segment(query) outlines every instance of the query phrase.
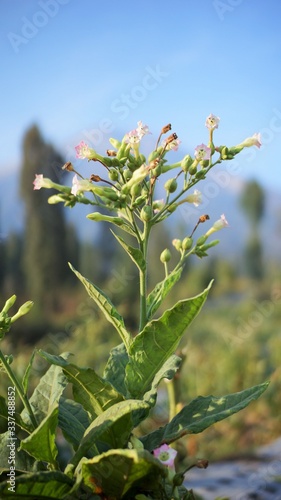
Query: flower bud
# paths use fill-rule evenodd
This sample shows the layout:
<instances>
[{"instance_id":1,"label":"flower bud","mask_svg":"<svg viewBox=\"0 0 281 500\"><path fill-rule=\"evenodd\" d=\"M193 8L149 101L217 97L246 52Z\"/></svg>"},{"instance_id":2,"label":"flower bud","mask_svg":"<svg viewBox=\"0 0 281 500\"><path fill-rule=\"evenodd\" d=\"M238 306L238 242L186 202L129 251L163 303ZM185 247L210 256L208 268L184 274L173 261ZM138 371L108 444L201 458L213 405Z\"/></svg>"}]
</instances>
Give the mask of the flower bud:
<instances>
[{"instance_id":1,"label":"flower bud","mask_svg":"<svg viewBox=\"0 0 281 500\"><path fill-rule=\"evenodd\" d=\"M31 309L33 307L34 303L33 301L27 301L21 306L16 314L12 317L11 318L11 323L15 322L18 319L22 316L26 315Z\"/></svg>"},{"instance_id":2,"label":"flower bud","mask_svg":"<svg viewBox=\"0 0 281 500\"><path fill-rule=\"evenodd\" d=\"M130 193L134 198L137 197L141 194L142 188L140 184L135 184L131 187L130 192Z\"/></svg>"},{"instance_id":3,"label":"flower bud","mask_svg":"<svg viewBox=\"0 0 281 500\"><path fill-rule=\"evenodd\" d=\"M114 148L118 150L120 147L122 143L119 141L113 138L110 138L109 141Z\"/></svg>"},{"instance_id":4,"label":"flower bud","mask_svg":"<svg viewBox=\"0 0 281 500\"><path fill-rule=\"evenodd\" d=\"M168 193L172 193L176 191L177 187L177 183L176 179L172 178L174 179L170 179L165 183L164 187Z\"/></svg>"},{"instance_id":5,"label":"flower bud","mask_svg":"<svg viewBox=\"0 0 281 500\"><path fill-rule=\"evenodd\" d=\"M177 251L181 251L182 249L182 241L179 239L173 239L172 242L173 246L175 247Z\"/></svg>"},{"instance_id":6,"label":"flower bud","mask_svg":"<svg viewBox=\"0 0 281 500\"><path fill-rule=\"evenodd\" d=\"M170 213L173 213L176 209L178 205L177 203L174 203L172 204L167 207L167 211Z\"/></svg>"},{"instance_id":7,"label":"flower bud","mask_svg":"<svg viewBox=\"0 0 281 500\"><path fill-rule=\"evenodd\" d=\"M171 257L171 253L169 249L167 248L163 251L162 252L160 256L160 260L162 263L166 263L170 261Z\"/></svg>"},{"instance_id":8,"label":"flower bud","mask_svg":"<svg viewBox=\"0 0 281 500\"><path fill-rule=\"evenodd\" d=\"M93 212L95 213L88 214L86 217L91 220L99 222L102 221L112 223L116 225L121 226L124 224L124 220L122 218L118 217L114 217L105 215L98 212Z\"/></svg>"},{"instance_id":9,"label":"flower bud","mask_svg":"<svg viewBox=\"0 0 281 500\"><path fill-rule=\"evenodd\" d=\"M190 155L186 155L181 162L181 167L182 169L185 173L189 172L189 169L193 162L193 160Z\"/></svg>"},{"instance_id":10,"label":"flower bud","mask_svg":"<svg viewBox=\"0 0 281 500\"><path fill-rule=\"evenodd\" d=\"M183 250L189 250L191 247L193 243L193 242L192 238L188 237L185 237L182 242L182 246Z\"/></svg>"},{"instance_id":11,"label":"flower bud","mask_svg":"<svg viewBox=\"0 0 281 500\"><path fill-rule=\"evenodd\" d=\"M197 168L198 162L196 159L191 165L189 168L189 174L191 175L195 175L197 171Z\"/></svg>"},{"instance_id":12,"label":"flower bud","mask_svg":"<svg viewBox=\"0 0 281 500\"><path fill-rule=\"evenodd\" d=\"M3 310L2 308L2 313L7 313L12 306L13 306L15 302L17 297L15 296L17 295L12 295L5 303Z\"/></svg>"},{"instance_id":13,"label":"flower bud","mask_svg":"<svg viewBox=\"0 0 281 500\"><path fill-rule=\"evenodd\" d=\"M146 205L142 208L141 212L140 217L143 221L147 222L151 220L153 216L153 210L151 206L150 205Z\"/></svg>"},{"instance_id":14,"label":"flower bud","mask_svg":"<svg viewBox=\"0 0 281 500\"><path fill-rule=\"evenodd\" d=\"M206 242L207 238L207 236L206 235L202 235L201 238L200 236L196 242L196 246L200 246L204 244Z\"/></svg>"},{"instance_id":15,"label":"flower bud","mask_svg":"<svg viewBox=\"0 0 281 500\"><path fill-rule=\"evenodd\" d=\"M117 170L113 168L109 171L109 174L108 175L110 180L114 182L118 180L119 175Z\"/></svg>"},{"instance_id":16,"label":"flower bud","mask_svg":"<svg viewBox=\"0 0 281 500\"><path fill-rule=\"evenodd\" d=\"M202 168L202 169L198 171L195 175L196 179L204 179L206 175L206 169Z\"/></svg>"}]
</instances>

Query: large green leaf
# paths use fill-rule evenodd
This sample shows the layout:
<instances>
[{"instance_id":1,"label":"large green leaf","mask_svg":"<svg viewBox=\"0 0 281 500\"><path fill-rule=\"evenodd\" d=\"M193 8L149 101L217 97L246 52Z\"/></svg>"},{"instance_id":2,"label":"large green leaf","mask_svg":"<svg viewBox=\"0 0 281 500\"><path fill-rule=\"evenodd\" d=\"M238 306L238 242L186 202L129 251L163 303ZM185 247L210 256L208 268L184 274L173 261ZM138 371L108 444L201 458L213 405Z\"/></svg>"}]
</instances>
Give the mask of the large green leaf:
<instances>
[{"instance_id":1,"label":"large green leaf","mask_svg":"<svg viewBox=\"0 0 281 500\"><path fill-rule=\"evenodd\" d=\"M39 460L56 465L56 460L58 451L56 445L55 441L56 437L56 431L58 420L58 404L55 404L53 408L47 416L43 419L38 427L25 439L21 441L20 449L24 450L32 456Z\"/></svg>"},{"instance_id":2,"label":"large green leaf","mask_svg":"<svg viewBox=\"0 0 281 500\"><path fill-rule=\"evenodd\" d=\"M60 366L56 366L52 365L47 371L40 380L29 400L29 401L38 424L48 415L51 407L56 403L58 403L61 396L68 382L68 381ZM30 426L30 418L25 408L22 410L21 417L23 422L29 426ZM70 353L62 354L62 359L67 358Z\"/></svg>"},{"instance_id":3,"label":"large green leaf","mask_svg":"<svg viewBox=\"0 0 281 500\"><path fill-rule=\"evenodd\" d=\"M152 382L151 389L145 393L143 399L149 403L150 407L154 406L156 401L157 393L157 389L159 384L164 378L170 380L174 377L175 374L178 370L181 364L182 360L178 355L172 355L163 365L160 369L156 374Z\"/></svg>"},{"instance_id":4,"label":"large green leaf","mask_svg":"<svg viewBox=\"0 0 281 500\"><path fill-rule=\"evenodd\" d=\"M39 354L52 364L57 365L61 367L69 382L73 383L73 395L75 400L83 406L85 410L89 412L93 418L102 413L111 406L123 400L123 396L116 391L108 382L99 377L93 369L89 368L81 368L65 360L59 356L51 355L41 350L40 349Z\"/></svg>"},{"instance_id":5,"label":"large green leaf","mask_svg":"<svg viewBox=\"0 0 281 500\"><path fill-rule=\"evenodd\" d=\"M188 405L183 408L168 424L149 434L141 438L145 448L151 451L157 448L164 443L170 443L178 439L187 434L193 434L201 432L213 424L226 418L248 406L252 401L257 399L264 392L270 383L266 382L252 387L237 393L230 394L225 396L219 397L210 396L206 397L201 396L195 399Z\"/></svg>"},{"instance_id":6,"label":"large green leaf","mask_svg":"<svg viewBox=\"0 0 281 500\"><path fill-rule=\"evenodd\" d=\"M76 451L80 443L86 430L90 424L88 413L84 409L81 404L69 399L66 399L62 397L59 403L59 411L58 424L61 429L66 440L73 446Z\"/></svg>"},{"instance_id":7,"label":"large green leaf","mask_svg":"<svg viewBox=\"0 0 281 500\"><path fill-rule=\"evenodd\" d=\"M5 433L0 435L0 451L1 449L0 458L0 473L5 470L10 469L10 466L14 466L17 470L24 471L29 471L33 470L35 460L29 455L24 451L18 449L20 445L20 440L17 436L16 440L11 441L11 435L9 431ZM11 463L11 458L14 459L14 463Z\"/></svg>"},{"instance_id":8,"label":"large green leaf","mask_svg":"<svg viewBox=\"0 0 281 500\"><path fill-rule=\"evenodd\" d=\"M90 297L94 300L108 321L115 327L126 347L128 350L131 340L130 335L126 329L124 323L122 316L118 313L116 309L104 292L93 284L87 279L85 278L69 263L69 265L72 270L83 284Z\"/></svg>"},{"instance_id":9,"label":"large green leaf","mask_svg":"<svg viewBox=\"0 0 281 500\"><path fill-rule=\"evenodd\" d=\"M126 383L131 397L139 398L151 388L151 384L155 376L167 360L175 351L186 329L201 309L206 299L212 283L200 294L192 298L180 301L167 311L158 319L147 323L145 327L135 338L130 347L129 352L130 359L126 369Z\"/></svg>"},{"instance_id":10,"label":"large green leaf","mask_svg":"<svg viewBox=\"0 0 281 500\"><path fill-rule=\"evenodd\" d=\"M158 283L155 287L150 293L147 298L147 318L150 319L152 317L174 285L177 283L181 276L183 268L182 267L177 270L172 272L162 281Z\"/></svg>"},{"instance_id":11,"label":"large green leaf","mask_svg":"<svg viewBox=\"0 0 281 500\"><path fill-rule=\"evenodd\" d=\"M123 450L122 449L109 451L82 463L82 474L84 483L95 493L103 493L108 498L116 498L120 499L132 489L140 487L141 491L149 490L147 491L159 490L159 482L167 473L167 468L158 460L145 450ZM135 498L134 493L129 498Z\"/></svg>"},{"instance_id":12,"label":"large green leaf","mask_svg":"<svg viewBox=\"0 0 281 500\"><path fill-rule=\"evenodd\" d=\"M97 454L99 454L111 448L123 448L127 443L134 425L133 421L138 413L146 411L149 407L149 406L146 402L137 400L126 400L128 401L123 401L111 407L102 414L97 417L88 428L85 433L80 445L70 463L76 466L83 457L87 456L87 452L92 446L96 446Z\"/></svg>"},{"instance_id":13,"label":"large green leaf","mask_svg":"<svg viewBox=\"0 0 281 500\"><path fill-rule=\"evenodd\" d=\"M108 360L104 370L104 378L114 386L118 392L122 394L126 397L127 393L127 389L125 385L125 371L129 358L124 344L120 344L112 349Z\"/></svg>"},{"instance_id":14,"label":"large green leaf","mask_svg":"<svg viewBox=\"0 0 281 500\"><path fill-rule=\"evenodd\" d=\"M13 492L11 489L11 484L7 481L0 483L0 499L27 500L40 500L63 499L71 490L73 486L73 481L67 476L61 472L57 471L48 471L42 472L24 474L15 478L15 488Z\"/></svg>"},{"instance_id":15,"label":"large green leaf","mask_svg":"<svg viewBox=\"0 0 281 500\"><path fill-rule=\"evenodd\" d=\"M146 262L140 249L131 246L126 243L121 237L116 235L113 231L111 231L119 243L124 249L132 260L141 271L144 272L146 268Z\"/></svg>"}]
</instances>

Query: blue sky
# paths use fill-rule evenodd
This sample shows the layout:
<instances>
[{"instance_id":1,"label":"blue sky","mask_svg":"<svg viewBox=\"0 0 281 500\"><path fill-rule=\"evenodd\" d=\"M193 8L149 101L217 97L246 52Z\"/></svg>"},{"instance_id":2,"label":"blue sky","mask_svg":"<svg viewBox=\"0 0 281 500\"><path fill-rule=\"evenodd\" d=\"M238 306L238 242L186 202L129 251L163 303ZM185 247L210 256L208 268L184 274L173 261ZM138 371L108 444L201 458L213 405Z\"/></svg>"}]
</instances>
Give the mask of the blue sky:
<instances>
[{"instance_id":1,"label":"blue sky","mask_svg":"<svg viewBox=\"0 0 281 500\"><path fill-rule=\"evenodd\" d=\"M121 138L124 133L134 128L139 119L148 124L155 140L162 126L170 122L181 140L180 153L193 152L197 145L207 141L207 130L204 125L208 114L213 113L222 119L215 136L216 144L234 145L256 132L262 132L263 147L239 156L238 175L246 179L254 178L270 189L281 190L280 161L281 117L281 38L280 31L281 3L271 0L175 0L171 2L144 0L140 2L75 0L0 0L1 107L0 142L0 175L16 170L20 163L22 137L27 128L34 123L38 124L45 139L53 143L68 160L74 160L74 146L83 139L101 152L105 151L109 136Z\"/></svg>"}]
</instances>

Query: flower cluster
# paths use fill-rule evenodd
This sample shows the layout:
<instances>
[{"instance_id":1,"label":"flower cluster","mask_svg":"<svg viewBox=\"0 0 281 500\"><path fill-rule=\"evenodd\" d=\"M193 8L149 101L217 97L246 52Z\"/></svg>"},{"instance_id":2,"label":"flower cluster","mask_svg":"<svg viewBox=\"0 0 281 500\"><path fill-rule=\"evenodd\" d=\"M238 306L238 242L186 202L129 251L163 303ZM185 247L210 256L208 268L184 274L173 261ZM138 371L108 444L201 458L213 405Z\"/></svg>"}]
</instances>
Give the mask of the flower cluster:
<instances>
[{"instance_id":1,"label":"flower cluster","mask_svg":"<svg viewBox=\"0 0 281 500\"><path fill-rule=\"evenodd\" d=\"M167 156L172 151L177 151L181 143L176 133L170 133L167 138L163 139L164 135L172 130L171 124L167 124L162 128L154 149L147 158L140 151L141 142L150 132L148 126L141 121L137 122L137 127L125 134L121 142L115 139L109 139L113 149L107 149L107 156L100 155L82 140L75 148L77 158L100 163L107 172L107 179L93 172L86 179L78 172L74 168L70 162L66 163L63 168L74 173L71 187L55 184L49 179L44 178L42 174L36 175L33 189L38 190L42 188L56 188L60 193L49 198L50 203L64 202L66 206L73 206L78 202L85 203L102 208L103 213L95 212L88 215L89 220L104 220L117 225L127 232L135 235L140 222L150 227L168 217L181 205L185 203L190 203L197 207L202 203L202 195L198 189L193 189L192 193L187 193L200 181L205 178L210 169L223 161L230 160L244 148L254 146L261 147L261 136L256 133L235 146L214 146L213 134L220 124L220 118L211 113L206 119L205 125L209 132L208 144L202 143L194 147L194 156L186 155L180 162L168 163ZM207 255L205 251L217 242L205 243L210 235L228 225L224 215L192 246L193 242L192 237L199 224L208 220L209 216L202 215L191 233L181 242L174 245L181 253L181 259L187 254L194 253L199 257ZM177 172L163 184L167 196L159 200L157 196L156 187L162 174L172 173ZM103 215L105 208L109 213L115 211L115 215Z\"/></svg>"}]
</instances>

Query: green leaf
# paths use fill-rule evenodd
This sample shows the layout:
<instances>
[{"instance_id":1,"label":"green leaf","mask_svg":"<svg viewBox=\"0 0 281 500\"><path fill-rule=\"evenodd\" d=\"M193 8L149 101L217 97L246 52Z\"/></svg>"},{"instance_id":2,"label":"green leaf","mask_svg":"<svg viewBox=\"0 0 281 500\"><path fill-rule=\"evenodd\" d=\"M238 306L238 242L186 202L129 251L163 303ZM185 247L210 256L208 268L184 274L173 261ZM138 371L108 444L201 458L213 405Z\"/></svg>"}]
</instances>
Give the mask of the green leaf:
<instances>
[{"instance_id":1,"label":"green leaf","mask_svg":"<svg viewBox=\"0 0 281 500\"><path fill-rule=\"evenodd\" d=\"M170 423L159 429L141 438L145 448L151 451L164 443L168 444L178 439L187 434L195 434L201 432L213 424L226 418L248 406L252 401L257 399L265 391L269 384L269 382L264 383L239 392L220 397L209 396L205 397L201 396L193 400L190 404L186 406L172 419Z\"/></svg>"},{"instance_id":2,"label":"green leaf","mask_svg":"<svg viewBox=\"0 0 281 500\"><path fill-rule=\"evenodd\" d=\"M56 404L47 416L43 419L38 427L28 437L21 441L20 449L24 450L39 461L47 462L51 464L56 465L56 460L58 451L56 445L55 441L56 435L56 429L58 421L58 405Z\"/></svg>"},{"instance_id":3,"label":"green leaf","mask_svg":"<svg viewBox=\"0 0 281 500\"><path fill-rule=\"evenodd\" d=\"M68 382L66 376L64 375L60 366L51 366L43 376L38 384L29 400L34 414L37 421L39 424L49 413L50 409L54 404L59 402L60 397L64 390ZM25 408L22 410L21 414L22 422L30 427L30 418ZM65 358L69 357L69 352L61 355Z\"/></svg>"},{"instance_id":4,"label":"green leaf","mask_svg":"<svg viewBox=\"0 0 281 500\"><path fill-rule=\"evenodd\" d=\"M111 450L82 463L82 474L84 482L95 493L102 492L106 498L116 498L120 499L133 488L139 487L141 491L159 489L159 484L161 479L166 476L167 468L158 460L145 450ZM135 494L132 493L128 498L135 498Z\"/></svg>"},{"instance_id":5,"label":"green leaf","mask_svg":"<svg viewBox=\"0 0 281 500\"><path fill-rule=\"evenodd\" d=\"M131 340L130 334L128 332L125 327L123 318L118 312L105 293L85 278L69 263L70 268L77 276L84 286L90 297L94 300L101 310L106 318L116 329L125 345L128 351Z\"/></svg>"},{"instance_id":6,"label":"green leaf","mask_svg":"<svg viewBox=\"0 0 281 500\"><path fill-rule=\"evenodd\" d=\"M51 355L39 349L39 354L52 364L60 366L62 369L69 382L73 383L73 395L75 400L83 406L85 410L89 412L93 418L102 413L111 406L123 400L123 396L116 391L111 385L110 383L104 380L91 368L82 368L70 363L59 356Z\"/></svg>"},{"instance_id":7,"label":"green leaf","mask_svg":"<svg viewBox=\"0 0 281 500\"><path fill-rule=\"evenodd\" d=\"M111 448L123 448L127 443L133 427L134 427L133 420L138 412L142 412L147 410L149 406L146 402L137 400L126 400L114 405L96 418L85 432L84 436L76 453L70 463L76 466L83 457L87 456L87 452L92 446L96 446L97 450L97 455Z\"/></svg>"},{"instance_id":8,"label":"green leaf","mask_svg":"<svg viewBox=\"0 0 281 500\"><path fill-rule=\"evenodd\" d=\"M61 472L55 471L47 471L45 472L39 472L31 474L24 474L15 478L15 487L14 491L11 491L11 484L7 481L0 483L0 498L5 499L11 498L14 500L39 500L64 499L71 490L73 486L73 481L67 476Z\"/></svg>"},{"instance_id":9,"label":"green leaf","mask_svg":"<svg viewBox=\"0 0 281 500\"><path fill-rule=\"evenodd\" d=\"M177 271L173 271L162 281L158 283L155 287L150 293L147 298L147 318L149 319L152 317L174 285L177 283L181 276L183 268L181 266Z\"/></svg>"},{"instance_id":10,"label":"green leaf","mask_svg":"<svg viewBox=\"0 0 281 500\"><path fill-rule=\"evenodd\" d=\"M206 299L212 283L200 294L193 298L180 301L167 311L158 319L147 323L144 329L136 336L129 349L129 355L130 359L126 369L126 383L131 397L140 398L146 391L150 390L152 381L157 373L170 356L174 353L186 329L199 312L203 305Z\"/></svg>"},{"instance_id":11,"label":"green leaf","mask_svg":"<svg viewBox=\"0 0 281 500\"><path fill-rule=\"evenodd\" d=\"M28 382L32 366L33 362L36 352L36 350L33 350L30 360L26 369L22 380L22 384L24 391L25 394L27 394L28 386Z\"/></svg>"},{"instance_id":12,"label":"green leaf","mask_svg":"<svg viewBox=\"0 0 281 500\"><path fill-rule=\"evenodd\" d=\"M129 358L124 344L120 344L112 349L108 360L104 370L104 379L111 383L119 393L123 394L125 398L127 394L127 389L125 385L125 371Z\"/></svg>"},{"instance_id":13,"label":"green leaf","mask_svg":"<svg viewBox=\"0 0 281 500\"><path fill-rule=\"evenodd\" d=\"M140 270L140 271L144 272L146 268L146 262L140 249L133 247L129 245L119 236L118 236L111 230L112 233L119 243L124 249L135 264Z\"/></svg>"},{"instance_id":14,"label":"green leaf","mask_svg":"<svg viewBox=\"0 0 281 500\"><path fill-rule=\"evenodd\" d=\"M182 360L178 355L172 355L164 364L157 373L152 381L152 385L150 390L144 394L144 400L148 402L151 407L155 405L156 401L157 393L157 389L159 384L164 378L171 380L180 367Z\"/></svg>"},{"instance_id":15,"label":"green leaf","mask_svg":"<svg viewBox=\"0 0 281 500\"><path fill-rule=\"evenodd\" d=\"M88 413L84 409L81 404L69 399L66 399L62 397L59 403L59 409L58 424L61 429L66 440L73 446L76 451L80 443L86 430L90 424Z\"/></svg>"},{"instance_id":16,"label":"green leaf","mask_svg":"<svg viewBox=\"0 0 281 500\"><path fill-rule=\"evenodd\" d=\"M25 471L29 471L33 470L35 460L24 451L18 449L20 444L20 440L17 436L16 440L11 441L11 437L10 432L7 431L6 433L0 435L0 451L1 449L0 458L0 471L8 470L12 467L16 467L16 470ZM14 463L11 462L11 458L14 459Z\"/></svg>"}]
</instances>

